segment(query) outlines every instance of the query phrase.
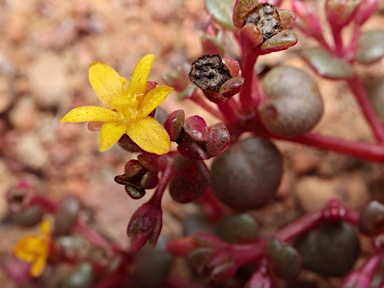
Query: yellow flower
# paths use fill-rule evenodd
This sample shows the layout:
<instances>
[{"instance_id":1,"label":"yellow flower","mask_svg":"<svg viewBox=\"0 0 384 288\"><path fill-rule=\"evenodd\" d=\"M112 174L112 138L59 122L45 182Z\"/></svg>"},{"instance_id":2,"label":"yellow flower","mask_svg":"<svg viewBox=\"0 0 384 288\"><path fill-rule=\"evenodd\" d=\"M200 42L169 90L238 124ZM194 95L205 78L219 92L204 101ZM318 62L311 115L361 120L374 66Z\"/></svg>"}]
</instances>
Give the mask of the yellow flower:
<instances>
[{"instance_id":1,"label":"yellow flower","mask_svg":"<svg viewBox=\"0 0 384 288\"><path fill-rule=\"evenodd\" d=\"M106 108L94 106L87 106L75 108L66 114L61 121L64 122L83 122L94 121L103 123L100 132L100 151L102 152L111 148L120 138L125 133L142 149L148 152L159 154L166 154L170 149L170 139L164 127L152 117L148 116L154 109L160 105L173 88L164 85L160 85L146 92L148 79L155 56L154 54L150 54L143 57L135 68L127 88L127 80L119 75L113 68L105 64L97 62L90 65L89 72L89 80L91 85L99 98Z\"/></svg>"},{"instance_id":2,"label":"yellow flower","mask_svg":"<svg viewBox=\"0 0 384 288\"><path fill-rule=\"evenodd\" d=\"M32 264L30 270L31 276L35 277L39 277L42 273L45 267L48 256L50 243L50 224L48 220L43 220L40 226L41 233L36 236L29 236L19 239L14 249L14 253L16 257Z\"/></svg>"}]
</instances>

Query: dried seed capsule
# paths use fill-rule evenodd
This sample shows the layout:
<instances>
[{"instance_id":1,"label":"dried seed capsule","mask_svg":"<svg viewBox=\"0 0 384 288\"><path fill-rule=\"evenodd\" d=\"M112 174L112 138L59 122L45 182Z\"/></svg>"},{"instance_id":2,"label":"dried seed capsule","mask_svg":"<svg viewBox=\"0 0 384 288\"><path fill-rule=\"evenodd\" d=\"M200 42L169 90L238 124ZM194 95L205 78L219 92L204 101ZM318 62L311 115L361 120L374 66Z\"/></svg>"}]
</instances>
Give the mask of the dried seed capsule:
<instances>
[{"instance_id":1,"label":"dried seed capsule","mask_svg":"<svg viewBox=\"0 0 384 288\"><path fill-rule=\"evenodd\" d=\"M210 55L207 54L200 57L192 63L190 73L188 74L189 78L193 83L204 91L207 90L211 90L218 91L222 84L231 78L228 68L224 65L223 60L221 56L216 54Z\"/></svg>"},{"instance_id":2,"label":"dried seed capsule","mask_svg":"<svg viewBox=\"0 0 384 288\"><path fill-rule=\"evenodd\" d=\"M259 3L256 7L249 12L245 17L244 24L249 23L255 24L263 36L264 40L268 39L282 30L281 21L278 11L277 7L269 3Z\"/></svg>"}]
</instances>

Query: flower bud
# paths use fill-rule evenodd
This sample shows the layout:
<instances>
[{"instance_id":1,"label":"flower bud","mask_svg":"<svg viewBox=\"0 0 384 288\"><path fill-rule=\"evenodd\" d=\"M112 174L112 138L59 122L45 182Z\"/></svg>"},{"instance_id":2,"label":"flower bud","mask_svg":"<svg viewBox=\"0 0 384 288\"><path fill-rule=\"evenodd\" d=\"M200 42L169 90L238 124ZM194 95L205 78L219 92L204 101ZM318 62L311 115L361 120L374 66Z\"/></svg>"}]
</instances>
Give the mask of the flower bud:
<instances>
[{"instance_id":1,"label":"flower bud","mask_svg":"<svg viewBox=\"0 0 384 288\"><path fill-rule=\"evenodd\" d=\"M128 225L127 232L128 237L132 237L132 250L134 253L141 249L145 244L148 241L151 246L154 247L160 234L162 226L162 212L161 208L157 203L147 202L137 209L131 219Z\"/></svg>"},{"instance_id":2,"label":"flower bud","mask_svg":"<svg viewBox=\"0 0 384 288\"><path fill-rule=\"evenodd\" d=\"M360 25L361 25L367 21L375 12L377 8L378 4L378 0L362 0L355 17L355 21Z\"/></svg>"},{"instance_id":3,"label":"flower bud","mask_svg":"<svg viewBox=\"0 0 384 288\"><path fill-rule=\"evenodd\" d=\"M360 4L362 0L326 0L325 5L326 16L331 27L338 28L344 27L344 26L348 25L355 16Z\"/></svg>"}]
</instances>

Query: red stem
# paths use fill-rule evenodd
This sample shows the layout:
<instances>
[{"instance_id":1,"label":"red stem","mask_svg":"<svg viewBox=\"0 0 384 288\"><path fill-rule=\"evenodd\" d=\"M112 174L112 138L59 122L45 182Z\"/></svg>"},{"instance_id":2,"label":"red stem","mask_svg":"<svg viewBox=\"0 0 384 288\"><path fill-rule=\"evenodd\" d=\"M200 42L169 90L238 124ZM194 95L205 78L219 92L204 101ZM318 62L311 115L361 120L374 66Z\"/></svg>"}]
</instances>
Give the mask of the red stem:
<instances>
[{"instance_id":1,"label":"red stem","mask_svg":"<svg viewBox=\"0 0 384 288\"><path fill-rule=\"evenodd\" d=\"M358 76L355 75L353 78L346 80L346 81L354 95L359 104L366 119L370 125L376 138L379 143L384 143L384 130L382 125L380 121L372 107L367 94Z\"/></svg>"},{"instance_id":2,"label":"red stem","mask_svg":"<svg viewBox=\"0 0 384 288\"><path fill-rule=\"evenodd\" d=\"M295 238L299 235L311 229L316 226L323 220L324 216L323 212L321 209L320 211L316 211L308 214L300 218L294 222L285 227L281 230L276 233L275 233L274 237L282 241L287 242Z\"/></svg>"},{"instance_id":3,"label":"red stem","mask_svg":"<svg viewBox=\"0 0 384 288\"><path fill-rule=\"evenodd\" d=\"M280 136L272 135L267 135L270 137L281 140L294 142L307 145L326 150L348 155L359 158L374 162L384 162L384 146L376 144L354 142L346 140L323 135L315 133L309 133L305 135L289 138L285 138Z\"/></svg>"},{"instance_id":4,"label":"red stem","mask_svg":"<svg viewBox=\"0 0 384 288\"><path fill-rule=\"evenodd\" d=\"M232 123L236 122L240 119L239 118L237 114L238 110L237 104L233 98L228 101L229 102L223 103L219 103L217 104L220 111L227 121L227 122Z\"/></svg>"},{"instance_id":5,"label":"red stem","mask_svg":"<svg viewBox=\"0 0 384 288\"><path fill-rule=\"evenodd\" d=\"M78 222L75 227L75 231L76 230L80 233L87 239L95 245L100 247L104 247L109 245L109 242L96 231L84 223Z\"/></svg>"},{"instance_id":6,"label":"red stem","mask_svg":"<svg viewBox=\"0 0 384 288\"><path fill-rule=\"evenodd\" d=\"M46 197L39 194L35 194L32 198L29 204L29 206L37 205L42 206L40 207L44 209L43 210L49 213L54 214L56 211L57 207L56 203L55 203Z\"/></svg>"},{"instance_id":7,"label":"red stem","mask_svg":"<svg viewBox=\"0 0 384 288\"><path fill-rule=\"evenodd\" d=\"M233 245L234 251L232 252L236 254L236 265L239 267L243 266L258 259L261 256L265 254L266 249L264 240L260 241L257 241L256 243L240 245Z\"/></svg>"},{"instance_id":8,"label":"red stem","mask_svg":"<svg viewBox=\"0 0 384 288\"><path fill-rule=\"evenodd\" d=\"M342 28L340 27L331 27L332 29L332 33L334 41L335 46L333 51L335 52L333 53L339 57L342 57L344 54L344 46L342 36Z\"/></svg>"},{"instance_id":9,"label":"red stem","mask_svg":"<svg viewBox=\"0 0 384 288\"><path fill-rule=\"evenodd\" d=\"M156 204L160 206L161 204L162 197L168 184L172 178L174 174L173 171L173 157L170 157L166 155L165 154L162 158L164 159L166 163L162 173L161 177L157 186L155 192L152 197L148 202L156 203Z\"/></svg>"},{"instance_id":10,"label":"red stem","mask_svg":"<svg viewBox=\"0 0 384 288\"><path fill-rule=\"evenodd\" d=\"M190 99L202 108L208 112L213 116L218 119L222 121L224 120L223 116L221 113L211 106L198 94L197 89L195 89L190 98Z\"/></svg>"},{"instance_id":11,"label":"red stem","mask_svg":"<svg viewBox=\"0 0 384 288\"><path fill-rule=\"evenodd\" d=\"M240 92L240 101L242 110L244 114L248 114L255 107L255 103L253 98L253 94L258 92L254 85L255 77L254 66L258 57L258 54L251 50L244 50L243 53L243 57L241 65L242 76L244 77L244 84Z\"/></svg>"}]
</instances>

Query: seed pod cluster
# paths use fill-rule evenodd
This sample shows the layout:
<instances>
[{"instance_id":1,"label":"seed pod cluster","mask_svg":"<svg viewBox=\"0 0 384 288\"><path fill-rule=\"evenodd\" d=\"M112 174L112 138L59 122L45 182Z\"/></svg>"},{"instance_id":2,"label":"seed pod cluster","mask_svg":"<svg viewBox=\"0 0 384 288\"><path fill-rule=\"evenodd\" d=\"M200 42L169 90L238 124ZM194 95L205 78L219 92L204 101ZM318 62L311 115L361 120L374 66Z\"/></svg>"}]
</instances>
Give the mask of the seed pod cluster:
<instances>
[{"instance_id":1,"label":"seed pod cluster","mask_svg":"<svg viewBox=\"0 0 384 288\"><path fill-rule=\"evenodd\" d=\"M157 157L153 155L149 154L140 154L137 160L131 160L126 163L125 168L125 174L116 176L114 179L118 184L125 185L125 189L128 195L134 199L138 199L142 198L145 194L147 189L152 189L156 187L159 181L158 175L159 169L159 165L157 161Z\"/></svg>"}]
</instances>

